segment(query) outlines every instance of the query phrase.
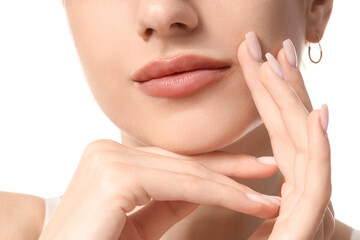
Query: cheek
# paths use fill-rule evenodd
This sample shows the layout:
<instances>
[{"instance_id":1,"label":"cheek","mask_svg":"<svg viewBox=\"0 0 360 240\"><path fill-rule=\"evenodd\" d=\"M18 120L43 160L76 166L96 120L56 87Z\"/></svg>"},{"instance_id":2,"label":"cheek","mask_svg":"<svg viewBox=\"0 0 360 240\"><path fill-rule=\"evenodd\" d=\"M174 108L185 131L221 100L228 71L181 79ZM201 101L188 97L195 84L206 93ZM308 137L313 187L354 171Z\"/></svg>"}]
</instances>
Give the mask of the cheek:
<instances>
[{"instance_id":1,"label":"cheek","mask_svg":"<svg viewBox=\"0 0 360 240\"><path fill-rule=\"evenodd\" d=\"M219 3L215 8L208 8L206 19L207 25L209 28L208 30L218 46L227 46L228 49L235 53L240 43L245 39L245 34L250 31L254 31L259 37L264 55L268 52L276 53L282 46L282 42L290 37L299 50L302 43L298 39L304 39L304 17L302 13L303 4L298 0L235 0L231 0L224 4Z\"/></svg>"},{"instance_id":2,"label":"cheek","mask_svg":"<svg viewBox=\"0 0 360 240\"><path fill-rule=\"evenodd\" d=\"M95 0L83 1L69 0L66 8L69 24L78 55L85 75L90 88L96 100L104 112L111 120L125 116L133 116L132 111L134 111L132 104L133 99L129 70L129 66L134 65L140 65L133 56L141 41L134 31L135 25L133 14L134 4L138 1L93 1ZM123 120L116 122L127 122Z\"/></svg>"}]
</instances>

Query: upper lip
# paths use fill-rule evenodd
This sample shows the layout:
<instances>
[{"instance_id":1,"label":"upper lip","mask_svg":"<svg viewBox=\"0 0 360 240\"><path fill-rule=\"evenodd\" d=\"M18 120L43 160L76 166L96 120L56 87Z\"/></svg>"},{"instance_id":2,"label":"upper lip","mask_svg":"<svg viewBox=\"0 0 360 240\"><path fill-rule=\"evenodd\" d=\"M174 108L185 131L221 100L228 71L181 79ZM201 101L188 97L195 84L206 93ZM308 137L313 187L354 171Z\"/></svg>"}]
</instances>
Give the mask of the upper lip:
<instances>
[{"instance_id":1,"label":"upper lip","mask_svg":"<svg viewBox=\"0 0 360 240\"><path fill-rule=\"evenodd\" d=\"M156 59L150 62L139 69L133 74L132 79L135 81L147 81L153 79L162 77L176 73L191 71L202 69L218 69L220 68L229 67L229 63L223 60L219 60L208 57L196 55L181 55L170 58L162 59Z\"/></svg>"}]
</instances>

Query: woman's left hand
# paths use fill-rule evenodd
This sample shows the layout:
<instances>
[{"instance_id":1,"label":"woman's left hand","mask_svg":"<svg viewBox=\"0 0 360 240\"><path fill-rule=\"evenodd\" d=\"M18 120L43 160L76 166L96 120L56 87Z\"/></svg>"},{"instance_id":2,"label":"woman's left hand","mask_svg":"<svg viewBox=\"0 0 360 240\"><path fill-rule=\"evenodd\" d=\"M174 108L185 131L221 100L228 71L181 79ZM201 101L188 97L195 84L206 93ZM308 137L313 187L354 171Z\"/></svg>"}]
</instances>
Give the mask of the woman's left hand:
<instances>
[{"instance_id":1,"label":"woman's left hand","mask_svg":"<svg viewBox=\"0 0 360 240\"><path fill-rule=\"evenodd\" d=\"M328 123L328 112L327 105L323 105L322 109L311 111L311 103L304 85L303 79L296 63L296 54L290 41L285 42L286 50L282 48L277 55L277 61L272 55L266 54L268 62L263 62L260 44L255 34L252 32L247 35L247 39L239 47L238 56L246 81L260 115L269 134L275 159L280 170L284 177L284 182L281 188L281 203L279 216L271 220L265 220L249 239L293 240L330 239L333 233L335 224L334 215L330 200L331 191L330 143L326 132Z\"/></svg>"}]
</instances>

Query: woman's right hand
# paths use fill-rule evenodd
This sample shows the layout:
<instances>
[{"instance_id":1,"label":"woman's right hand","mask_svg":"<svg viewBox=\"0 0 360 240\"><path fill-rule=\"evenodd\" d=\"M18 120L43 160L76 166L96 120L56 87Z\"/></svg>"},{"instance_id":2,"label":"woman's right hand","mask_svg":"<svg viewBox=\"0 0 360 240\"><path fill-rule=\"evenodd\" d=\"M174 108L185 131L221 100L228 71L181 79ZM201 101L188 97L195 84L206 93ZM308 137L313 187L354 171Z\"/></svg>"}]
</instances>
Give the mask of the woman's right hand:
<instances>
[{"instance_id":1,"label":"woman's right hand","mask_svg":"<svg viewBox=\"0 0 360 240\"><path fill-rule=\"evenodd\" d=\"M169 228L192 212L200 204L218 205L236 211L263 218L272 218L277 216L279 208L279 199L267 198L247 187L236 182L229 177L244 178L264 178L272 175L278 170L276 165L262 163L252 156L241 154L233 154L217 151L209 153L191 156L185 156L169 152L163 149L154 147L142 147L136 148L128 147L114 141L105 139L92 142L86 148L80 160L73 177L54 214L39 238L40 240L101 239L109 240L128 239L159 239ZM134 208L146 204L143 208L132 214L129 214Z\"/></svg>"}]
</instances>

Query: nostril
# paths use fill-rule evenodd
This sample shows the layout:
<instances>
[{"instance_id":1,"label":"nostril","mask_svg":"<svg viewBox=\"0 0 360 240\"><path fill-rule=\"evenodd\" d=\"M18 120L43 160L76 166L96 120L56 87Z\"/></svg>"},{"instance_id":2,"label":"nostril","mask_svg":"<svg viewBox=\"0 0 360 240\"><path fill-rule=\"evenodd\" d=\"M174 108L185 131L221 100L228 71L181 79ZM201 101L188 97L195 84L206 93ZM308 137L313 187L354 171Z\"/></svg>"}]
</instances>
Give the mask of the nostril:
<instances>
[{"instance_id":1,"label":"nostril","mask_svg":"<svg viewBox=\"0 0 360 240\"><path fill-rule=\"evenodd\" d=\"M152 28L148 28L147 30L146 28L145 35L147 36L151 36L152 32L153 34L153 29Z\"/></svg>"}]
</instances>

